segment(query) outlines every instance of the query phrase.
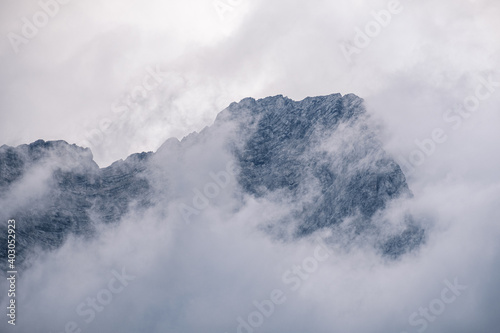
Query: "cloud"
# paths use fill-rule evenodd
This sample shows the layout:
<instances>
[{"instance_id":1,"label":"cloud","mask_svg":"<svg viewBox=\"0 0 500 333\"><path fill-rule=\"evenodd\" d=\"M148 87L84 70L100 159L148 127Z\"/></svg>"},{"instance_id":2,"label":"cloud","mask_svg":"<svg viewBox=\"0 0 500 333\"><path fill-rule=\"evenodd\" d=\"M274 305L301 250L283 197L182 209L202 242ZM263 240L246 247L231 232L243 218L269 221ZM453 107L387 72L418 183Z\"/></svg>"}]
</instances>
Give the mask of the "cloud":
<instances>
[{"instance_id":1,"label":"cloud","mask_svg":"<svg viewBox=\"0 0 500 333\"><path fill-rule=\"evenodd\" d=\"M72 2L61 6L59 11L38 34L15 55L6 37L1 49L3 61L10 64L2 69L3 91L2 127L0 141L13 145L38 139L64 139L71 143L85 144L87 133L99 127L103 119L109 119L117 128L125 122L123 129L114 129L106 137L105 148L93 147L98 163L104 165L137 151L156 150L167 137L181 137L210 123L218 112L231 102L249 96L256 97L283 94L295 99L338 92L343 93L353 92L367 99L387 94L398 95L402 92L394 78L407 81L408 85L436 83L440 86L452 85L461 77L497 68L499 58L496 43L497 22L493 14L499 5L491 1L433 3L401 1L402 12L392 17L391 21L360 54L354 55L354 64L348 64L340 49L340 43L354 40L357 27L363 29L373 18L371 12L388 9L388 2L335 2L315 1L307 5L300 2L234 2L231 21L221 20L212 3L203 1L137 4L130 2L108 2L105 6L92 2ZM142 82L147 67L157 65L170 74L169 80L148 96L154 107L139 105L120 120L110 107ZM35 1L4 5L1 33L21 32L23 16L29 18L41 8ZM145 118L147 122L137 121L138 116Z\"/></svg>"},{"instance_id":2,"label":"cloud","mask_svg":"<svg viewBox=\"0 0 500 333\"><path fill-rule=\"evenodd\" d=\"M253 302L268 299L275 288L286 292L287 300L258 329L263 332L347 331L358 332L416 332L418 326L411 326L408 317L440 296L447 280L467 284L467 290L428 326L427 332L493 331L499 326L497 315L499 292L498 200L500 188L497 154L500 90L493 94L455 130L442 115L474 93L482 78L492 75L499 82L498 1L400 1L404 9L348 64L339 46L354 39L357 27L362 29L374 19L371 12L386 9L389 1L300 1L245 2L233 7L234 19L223 21L210 1L137 2L68 2L16 55L6 37L0 46L1 82L0 143L15 145L40 139L61 139L83 145L90 131L100 129L102 119L111 121L102 144L91 147L101 167L134 152L156 150L168 137L182 137L211 123L218 112L236 99L283 94L295 99L338 92L354 92L365 99L368 111L379 124L386 151L406 159L419 148L414 142L431 138L433 129L441 127L449 138L407 176L415 198L409 205L413 211L432 217L428 242L418 253L390 263L363 248L334 254L293 293L281 275L313 254L317 244L309 240L297 243L277 243L256 228L259 222L289 209L247 197L244 206L226 192L192 224L186 226L175 205L163 202L143 215L133 212L118 225L101 230L101 236L89 242L71 238L60 250L44 255L19 281L19 320L27 331L64 331L65 324L75 320L83 331L237 332L238 316L246 319L256 308ZM186 164L167 163L172 180L178 175L190 175L161 186L171 186L180 197L192 200L192 188L201 187L210 179L206 170L223 170L227 156L219 149L189 151ZM136 278L88 324L75 312L78 305L107 287L115 272L124 268ZM0 5L0 33L21 32L23 15L30 19L40 8L36 1L5 2ZM112 104L123 102L148 74L146 68L160 66L166 80L121 115L112 112ZM7 290L3 280L0 289Z\"/></svg>"}]
</instances>

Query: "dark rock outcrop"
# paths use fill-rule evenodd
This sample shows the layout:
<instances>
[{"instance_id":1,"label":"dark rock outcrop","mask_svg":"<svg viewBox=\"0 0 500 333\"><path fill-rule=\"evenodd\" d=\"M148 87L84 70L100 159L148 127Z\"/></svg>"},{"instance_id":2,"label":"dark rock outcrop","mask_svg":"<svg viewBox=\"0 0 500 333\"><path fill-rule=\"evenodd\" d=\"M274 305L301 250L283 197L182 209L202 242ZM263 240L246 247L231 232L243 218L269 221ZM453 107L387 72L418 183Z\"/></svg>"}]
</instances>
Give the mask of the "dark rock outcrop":
<instances>
[{"instance_id":1,"label":"dark rock outcrop","mask_svg":"<svg viewBox=\"0 0 500 333\"><path fill-rule=\"evenodd\" d=\"M267 227L270 232L294 220L293 237L302 237L324 228L332 228L342 224L347 218L352 220L354 235L378 232L373 221L393 200L411 196L404 174L391 157L386 154L372 129L361 98L351 95L335 95L307 98L299 102L280 96L256 100L249 98L233 104L219 114L213 126L189 136L181 141L169 142L159 150L181 152L187 147L211 140L219 130L232 126L237 129L227 137L227 147L239 167L238 182L242 191L248 195L290 201L293 206L288 218ZM155 153L136 154L102 169L93 161L91 151L62 141L47 142L40 140L31 144L15 147L1 146L0 151L0 230L0 244L6 244L6 221L11 218L18 220L17 239L18 264L22 263L36 249L57 249L69 234L92 238L97 223L116 223L133 207L140 210L154 205L153 197L164 195L151 182L148 175L151 170L157 168L150 163ZM424 231L410 215L404 218L406 227L401 233L380 239L376 245L385 256L397 257L419 246L424 241ZM6 263L6 251L1 251L0 256L2 263Z\"/></svg>"}]
</instances>

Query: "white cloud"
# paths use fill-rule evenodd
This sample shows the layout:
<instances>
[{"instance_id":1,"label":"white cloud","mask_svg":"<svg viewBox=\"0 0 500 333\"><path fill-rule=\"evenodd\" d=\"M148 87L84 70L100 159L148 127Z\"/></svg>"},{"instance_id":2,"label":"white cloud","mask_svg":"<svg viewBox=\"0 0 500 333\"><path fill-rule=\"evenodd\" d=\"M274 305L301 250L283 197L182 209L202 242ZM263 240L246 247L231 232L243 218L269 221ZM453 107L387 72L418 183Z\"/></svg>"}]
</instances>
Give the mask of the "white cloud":
<instances>
[{"instance_id":1,"label":"white cloud","mask_svg":"<svg viewBox=\"0 0 500 333\"><path fill-rule=\"evenodd\" d=\"M390 264L365 251L339 254L325 264L259 329L263 332L349 331L356 332L415 332L407 317L440 295L444 280L457 278L469 289L429 326L428 332L454 332L489 331L497 329L499 262L497 201L500 195L497 154L500 89L454 131L442 114L476 90L479 76L499 75L498 16L500 5L497 1L400 1L405 9L348 65L338 44L353 39L356 27L362 28L372 19L371 11L387 8L388 1L301 1L247 2L235 7L235 20L222 22L210 1L141 2L125 1L71 1L16 55L5 37L0 48L2 90L0 94L0 143L15 145L40 139L62 139L82 145L88 131L99 127L100 120L108 117L114 126L101 146L93 148L96 159L102 166L136 151L156 150L171 135L180 138L211 123L219 111L236 99L282 94L297 99L317 95L354 92L365 99L368 110L383 126L382 136L388 152L406 157L417 148L414 141L429 138L434 128L444 128L448 137L408 178L415 197L412 209L435 218L427 243L418 254ZM204 211L198 223L186 226L180 218L161 219L165 210L154 210L139 220L133 214L117 228L102 231L102 236L88 245L73 241L32 268L21 282L20 318L29 318L30 329L62 330L67 321L79 318L74 307L103 288L112 276L110 270L125 267L138 278L106 308L86 330L170 332L236 332L236 318L254 312L253 300L264 300L274 288L288 289L281 280L282 273L314 251L314 244L277 244L253 228L264 212L273 212L272 204L250 201L235 215L229 200L223 208ZM159 65L169 78L123 119L111 111L112 104L123 99L146 75L145 67ZM20 17L33 15L39 8L35 1L3 1L0 12L0 34L20 31ZM202 156L203 166L223 167L219 153L213 152L217 157ZM192 163L190 173L199 177L192 186L203 185L201 170ZM184 170L181 164L168 169L175 174ZM170 214L178 214L174 206L166 208Z\"/></svg>"}]
</instances>

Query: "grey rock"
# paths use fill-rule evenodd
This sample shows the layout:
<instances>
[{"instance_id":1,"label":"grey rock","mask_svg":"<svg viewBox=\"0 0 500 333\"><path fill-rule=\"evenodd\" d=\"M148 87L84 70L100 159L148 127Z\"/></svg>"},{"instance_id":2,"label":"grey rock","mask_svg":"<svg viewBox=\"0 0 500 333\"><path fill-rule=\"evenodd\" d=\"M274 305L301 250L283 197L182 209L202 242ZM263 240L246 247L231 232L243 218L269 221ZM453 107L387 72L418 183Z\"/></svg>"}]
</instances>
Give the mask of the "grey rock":
<instances>
[{"instance_id":1,"label":"grey rock","mask_svg":"<svg viewBox=\"0 0 500 333\"><path fill-rule=\"evenodd\" d=\"M388 236L381 236L380 225L381 214L393 200L412 197L401 168L383 149L360 98L354 95L334 94L294 101L282 96L270 97L258 100L247 98L238 103L233 103L218 115L213 125L182 140L170 139L156 152L135 154L106 168L100 168L93 160L91 151L62 141L47 142L40 140L28 145L0 147L0 220L0 244L6 244L6 221L11 218L21 221L18 225L17 263L21 265L38 250L51 250L59 248L69 236L94 237L97 224L116 223L132 209L140 212L158 203L157 198L166 194L153 183L151 174L157 171L159 165L151 163L155 155L172 153L173 158L179 158L186 149L203 143L209 146L218 131L236 126L235 134L227 138L227 149L239 165L238 184L243 193L254 197L291 203L293 208L288 216L278 221L264 222L263 229L275 236L292 240L329 228L340 234L346 229L339 228L347 219L351 221L348 242L367 234L377 235L374 245L385 256L396 258L419 247L425 240L425 231L411 215L404 216L404 231ZM0 251L0 261L6 264L6 251ZM29 193L33 187L43 192L36 195ZM293 231L290 236L285 233L291 227Z\"/></svg>"}]
</instances>

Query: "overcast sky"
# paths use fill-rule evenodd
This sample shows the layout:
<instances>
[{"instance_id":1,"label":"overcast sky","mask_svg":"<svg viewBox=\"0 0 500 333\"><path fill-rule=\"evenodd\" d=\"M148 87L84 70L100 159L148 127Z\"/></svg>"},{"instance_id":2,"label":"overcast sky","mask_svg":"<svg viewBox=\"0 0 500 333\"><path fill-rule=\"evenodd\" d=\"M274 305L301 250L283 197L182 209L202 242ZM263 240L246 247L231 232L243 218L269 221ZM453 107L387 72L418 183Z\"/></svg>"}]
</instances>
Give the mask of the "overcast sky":
<instances>
[{"instance_id":1,"label":"overcast sky","mask_svg":"<svg viewBox=\"0 0 500 333\"><path fill-rule=\"evenodd\" d=\"M492 0L458 1L401 1L397 11L366 47L348 61L339 47L355 40L356 28L364 30L374 18L372 13L388 9L390 1L235 1L219 2L190 0L184 1L71 1L54 9L54 15L45 20L39 2L4 0L0 5L0 31L3 36L1 44L0 144L16 145L41 139L60 139L91 147L98 162L102 167L133 152L156 150L169 136L180 138L211 123L216 114L232 102L249 96L257 98L280 94L296 99L333 93L354 93L367 100L371 112L389 120L390 130L400 131L398 141L410 145L417 135L426 135L431 123L440 121L444 109L475 87L478 75L492 73L499 65L498 23L499 3ZM160 84L143 94L140 87L149 74L148 68L161 71ZM33 24L34 16L40 26L34 33L25 27L24 17ZM130 94L134 95L129 106L123 106ZM441 104L429 103L431 98L437 98Z\"/></svg>"},{"instance_id":2,"label":"overcast sky","mask_svg":"<svg viewBox=\"0 0 500 333\"><path fill-rule=\"evenodd\" d=\"M280 94L299 100L309 96L354 93L365 99L367 109L377 123L386 149L401 163L415 197L412 209L435 218L429 239L419 255L393 265L367 255L350 254L326 265L307 287L294 296L301 301L286 303L286 310L265 324L268 332L308 332L300 326L305 311L315 332L325 332L334 327L340 332L415 332L408 324L408 315L440 296L445 279L457 279L470 288L433 325L429 332L485 332L498 325L499 237L500 158L498 152L500 113L500 2L492 0L403 0L394 8L389 0L302 1L294 0L267 1L225 0L218 2L190 0L179 1L73 0L61 6L39 31L23 37L23 26L44 17L37 1L3 0L0 6L0 83L0 144L17 145L41 139L50 140L61 139L91 148L100 167L136 152L156 150L168 137L180 138L211 124L217 114L232 102L249 96L257 98ZM116 267L127 266L138 278L93 325L113 325L124 310L146 319L150 331L168 331L173 327L196 333L209 324L234 330L237 317L253 310L252 300L266 298L271 290L281 286L281 273L315 249L309 244L274 244L268 238L254 232L248 224L274 208L250 201L241 212L230 218L236 225L228 229L221 218L210 224L180 228L162 223L160 210L143 219L139 233L133 215L116 230L108 230L90 247L73 240L46 261L35 266L23 285L33 287L25 313L37 316L30 324L59 329L74 315L74 306L106 284ZM374 14L391 7L394 12L361 48L359 31L373 28ZM60 300L61 312L55 317L52 307L40 312L48 298L63 290L73 290ZM178 289L185 282L195 289L195 301L190 304ZM89 283L76 286L71 284L75 271ZM132 332L145 329L127 322L118 328ZM465 103L479 102L472 112L456 107ZM178 303L193 318L177 318ZM142 264L144 254L151 255L147 263L165 262L165 266ZM185 265L186 261L200 264L196 274ZM234 306L233 299L225 296L227 288L241 304ZM173 317L163 318L161 309ZM152 236L145 243L143 232ZM424 144L434 140L433 149ZM233 212L222 210L221 217Z\"/></svg>"}]
</instances>

